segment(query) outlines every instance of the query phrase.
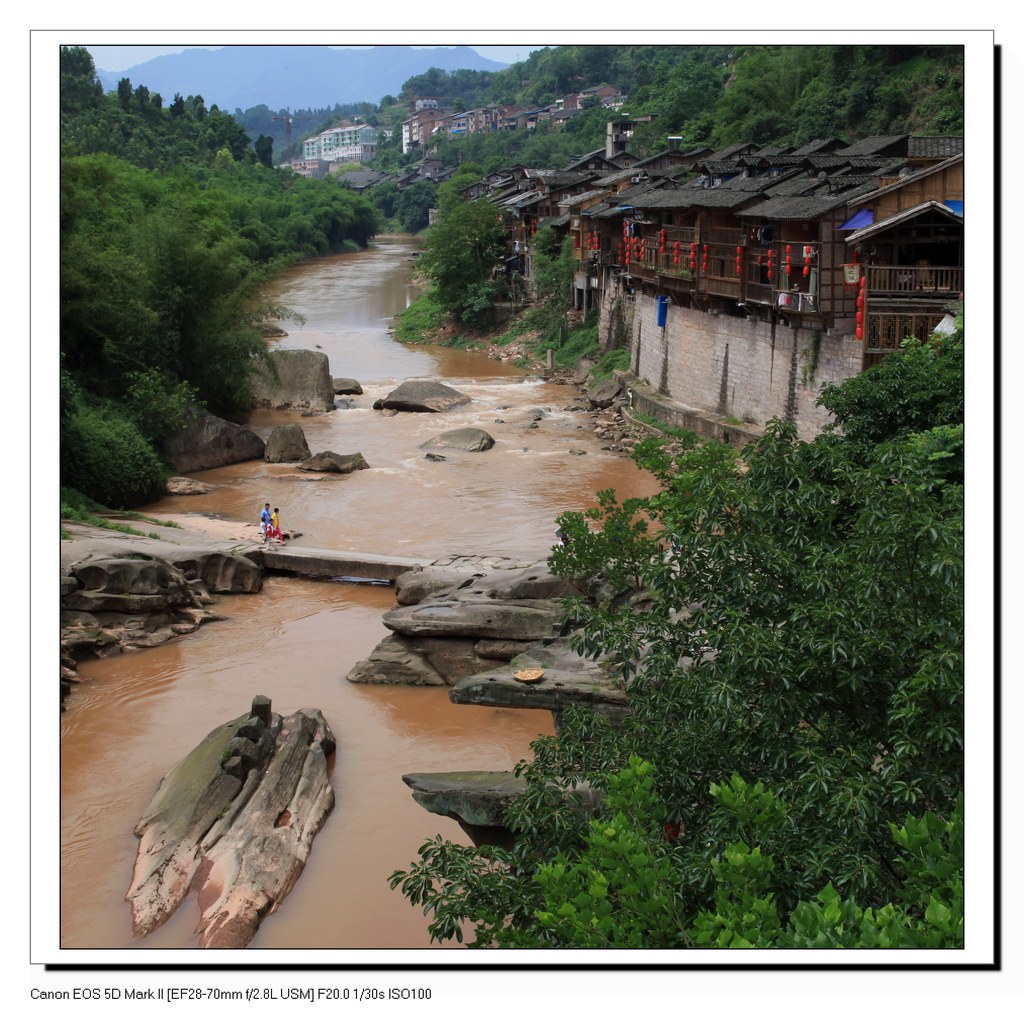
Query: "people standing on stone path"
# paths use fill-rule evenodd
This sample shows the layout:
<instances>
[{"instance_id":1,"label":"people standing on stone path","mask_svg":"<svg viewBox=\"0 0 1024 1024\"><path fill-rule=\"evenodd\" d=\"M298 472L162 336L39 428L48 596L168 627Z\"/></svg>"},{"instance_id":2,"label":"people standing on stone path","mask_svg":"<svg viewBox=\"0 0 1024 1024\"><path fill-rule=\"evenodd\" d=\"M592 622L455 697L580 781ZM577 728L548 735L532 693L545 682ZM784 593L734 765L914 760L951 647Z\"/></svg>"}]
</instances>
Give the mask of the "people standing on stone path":
<instances>
[{"instance_id":1,"label":"people standing on stone path","mask_svg":"<svg viewBox=\"0 0 1024 1024\"><path fill-rule=\"evenodd\" d=\"M267 542L269 532L271 525L271 518L272 516L270 503L266 502L260 513L260 526L261 544Z\"/></svg>"}]
</instances>

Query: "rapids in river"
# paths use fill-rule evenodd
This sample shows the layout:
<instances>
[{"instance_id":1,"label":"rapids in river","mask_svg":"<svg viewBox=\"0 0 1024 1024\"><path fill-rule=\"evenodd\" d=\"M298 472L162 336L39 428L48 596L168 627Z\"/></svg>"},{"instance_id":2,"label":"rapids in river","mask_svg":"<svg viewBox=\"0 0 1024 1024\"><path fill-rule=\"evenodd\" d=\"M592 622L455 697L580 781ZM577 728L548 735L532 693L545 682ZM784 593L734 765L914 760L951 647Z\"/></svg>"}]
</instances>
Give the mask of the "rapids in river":
<instances>
[{"instance_id":1,"label":"rapids in river","mask_svg":"<svg viewBox=\"0 0 1024 1024\"><path fill-rule=\"evenodd\" d=\"M458 842L470 842L455 822L421 810L400 778L406 772L512 768L553 725L548 712L452 706L441 688L369 687L348 683L344 675L388 633L380 618L395 602L388 587L269 576L260 595L219 595L214 610L227 617L169 645L78 665L83 682L73 688L60 722L61 947L76 949L190 949L199 912L191 896L173 918L145 939L134 940L125 897L137 845L132 830L164 774L215 727L247 710L255 693L267 694L282 715L306 706L322 709L338 740L332 773L337 803L313 845L308 865L279 910L264 921L250 949L422 949L430 945L424 916L386 883L392 869L409 866L423 840L437 834ZM602 450L576 392L478 352L398 344L388 332L389 321L418 294L411 278L416 238L379 238L367 251L312 260L281 275L267 296L306 317L274 346L324 351L333 376L356 378L364 390L324 416L265 410L254 412L249 423L264 438L276 423L299 422L312 451L361 452L371 468L336 479L312 480L288 466L251 461L191 475L217 487L205 496L167 496L141 511L163 518L194 511L254 523L265 500L280 508L283 528L301 533L300 545L434 559L457 553L543 558L554 543L555 517L564 510L588 508L597 490L613 486L621 495L650 493L655 482L624 457ZM439 380L472 397L472 402L443 414L381 413L371 405L403 381L417 376ZM483 453L451 452L444 463L427 460L419 445L443 430L479 426L496 438L495 448Z\"/></svg>"}]
</instances>

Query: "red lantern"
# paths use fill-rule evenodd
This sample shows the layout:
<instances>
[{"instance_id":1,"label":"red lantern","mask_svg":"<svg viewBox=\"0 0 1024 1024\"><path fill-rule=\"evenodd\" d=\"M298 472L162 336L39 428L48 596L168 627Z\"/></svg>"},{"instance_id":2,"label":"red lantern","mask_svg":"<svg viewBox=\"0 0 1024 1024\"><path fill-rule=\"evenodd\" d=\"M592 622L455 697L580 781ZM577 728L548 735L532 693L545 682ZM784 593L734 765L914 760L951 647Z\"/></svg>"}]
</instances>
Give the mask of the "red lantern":
<instances>
[{"instance_id":1,"label":"red lantern","mask_svg":"<svg viewBox=\"0 0 1024 1024\"><path fill-rule=\"evenodd\" d=\"M858 341L863 340L863 329L860 325L856 329L856 337Z\"/></svg>"},{"instance_id":2,"label":"red lantern","mask_svg":"<svg viewBox=\"0 0 1024 1024\"><path fill-rule=\"evenodd\" d=\"M857 325L860 326L863 324L863 312L858 310L856 313L855 320Z\"/></svg>"}]
</instances>

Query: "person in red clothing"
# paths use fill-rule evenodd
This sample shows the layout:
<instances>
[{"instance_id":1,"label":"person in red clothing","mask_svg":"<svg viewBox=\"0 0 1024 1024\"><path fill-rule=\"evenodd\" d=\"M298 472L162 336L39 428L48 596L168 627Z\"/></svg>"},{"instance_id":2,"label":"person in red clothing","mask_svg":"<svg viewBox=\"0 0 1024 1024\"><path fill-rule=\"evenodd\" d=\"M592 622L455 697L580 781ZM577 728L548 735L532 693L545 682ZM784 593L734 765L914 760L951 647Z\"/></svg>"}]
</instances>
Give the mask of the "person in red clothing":
<instances>
[{"instance_id":1,"label":"person in red clothing","mask_svg":"<svg viewBox=\"0 0 1024 1024\"><path fill-rule=\"evenodd\" d=\"M271 516L270 535L271 541L283 545L283 536L280 525L279 509L275 507Z\"/></svg>"}]
</instances>

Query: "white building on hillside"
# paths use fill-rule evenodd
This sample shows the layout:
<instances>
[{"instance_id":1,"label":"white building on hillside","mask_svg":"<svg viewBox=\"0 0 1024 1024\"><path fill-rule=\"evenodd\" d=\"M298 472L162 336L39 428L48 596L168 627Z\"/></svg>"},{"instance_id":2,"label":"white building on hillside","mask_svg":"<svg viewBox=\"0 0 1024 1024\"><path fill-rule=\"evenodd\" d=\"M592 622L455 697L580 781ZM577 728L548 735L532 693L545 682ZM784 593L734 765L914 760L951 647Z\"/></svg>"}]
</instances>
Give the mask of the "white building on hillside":
<instances>
[{"instance_id":1,"label":"white building on hillside","mask_svg":"<svg viewBox=\"0 0 1024 1024\"><path fill-rule=\"evenodd\" d=\"M378 130L370 125L357 125L345 124L333 127L303 142L303 155L306 160L324 160L333 163L345 163L349 162L366 163L377 154Z\"/></svg>"}]
</instances>

